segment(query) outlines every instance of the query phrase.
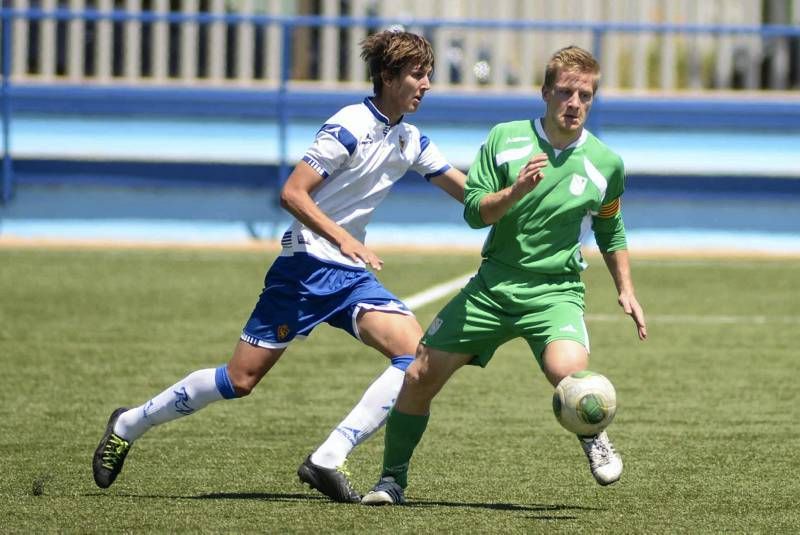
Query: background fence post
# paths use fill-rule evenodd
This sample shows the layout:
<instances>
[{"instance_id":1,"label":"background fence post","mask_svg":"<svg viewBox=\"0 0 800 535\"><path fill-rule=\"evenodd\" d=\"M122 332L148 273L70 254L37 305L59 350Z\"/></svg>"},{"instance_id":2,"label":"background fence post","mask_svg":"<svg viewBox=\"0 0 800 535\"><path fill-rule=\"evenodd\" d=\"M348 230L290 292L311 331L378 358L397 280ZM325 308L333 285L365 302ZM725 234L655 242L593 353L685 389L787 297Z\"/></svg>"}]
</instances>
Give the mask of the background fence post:
<instances>
[{"instance_id":1,"label":"background fence post","mask_svg":"<svg viewBox=\"0 0 800 535\"><path fill-rule=\"evenodd\" d=\"M288 89L287 85L291 76L292 52L292 39L294 23L287 17L281 24L282 53L281 58L280 75L277 98L277 104L279 156L278 181L275 198L276 204L279 204L280 192L289 175L288 148L288 105L287 101ZM277 237L277 226L281 211L277 209L274 222L273 237Z\"/></svg>"},{"instance_id":2,"label":"background fence post","mask_svg":"<svg viewBox=\"0 0 800 535\"><path fill-rule=\"evenodd\" d=\"M13 170L10 141L10 132L11 110L10 78L12 54L11 49L11 37L13 24L12 10L2 7L2 19L0 23L2 27L2 85L0 97L2 110L3 153L2 170L2 187L0 193L0 201L4 204L10 200L13 194Z\"/></svg>"},{"instance_id":3,"label":"background fence post","mask_svg":"<svg viewBox=\"0 0 800 535\"><path fill-rule=\"evenodd\" d=\"M603 111L601 102L602 98L602 76L601 79L601 85L596 96L595 95L592 111L589 116L587 122L587 128L596 136L601 136L600 127L601 122L600 117ZM602 50L603 38L605 33L603 29L596 27L592 31L592 45L591 54L600 62L601 70L601 74L604 73L602 60L603 48Z\"/></svg>"}]
</instances>

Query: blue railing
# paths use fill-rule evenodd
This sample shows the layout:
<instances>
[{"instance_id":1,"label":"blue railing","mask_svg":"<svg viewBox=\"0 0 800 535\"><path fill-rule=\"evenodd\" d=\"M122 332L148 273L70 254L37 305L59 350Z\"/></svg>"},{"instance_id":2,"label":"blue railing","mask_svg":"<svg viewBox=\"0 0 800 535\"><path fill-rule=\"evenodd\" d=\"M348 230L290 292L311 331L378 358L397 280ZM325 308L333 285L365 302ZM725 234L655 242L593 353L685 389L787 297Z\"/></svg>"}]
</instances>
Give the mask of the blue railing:
<instances>
[{"instance_id":1,"label":"blue railing","mask_svg":"<svg viewBox=\"0 0 800 535\"><path fill-rule=\"evenodd\" d=\"M281 27L280 75L272 101L279 127L280 177L288 176L287 131L291 110L290 96L291 70L293 62L291 41L293 33L297 28L322 28L331 26L341 28L375 28L396 25L418 28L426 32L434 32L441 29L494 30L561 32L590 32L593 52L599 58L602 54L603 38L610 34L645 34L742 35L752 35L764 39L787 38L800 38L800 27L785 25L729 25L608 23L477 20L418 19L396 18L254 15L199 13L194 14L109 11L88 10L77 12L64 9L45 11L38 9L16 10L2 7L0 14L2 25L2 92L1 96L3 141L2 186L0 198L4 204L12 198L14 189L12 152L11 145L13 100L15 95L12 65L14 21L18 19L66 21L70 20L123 22L134 20L144 23L160 22L177 23L192 22L202 24L217 22L232 24L248 23L265 25L272 24ZM77 86L73 91L83 90ZM468 98L481 98L474 95Z\"/></svg>"}]
</instances>

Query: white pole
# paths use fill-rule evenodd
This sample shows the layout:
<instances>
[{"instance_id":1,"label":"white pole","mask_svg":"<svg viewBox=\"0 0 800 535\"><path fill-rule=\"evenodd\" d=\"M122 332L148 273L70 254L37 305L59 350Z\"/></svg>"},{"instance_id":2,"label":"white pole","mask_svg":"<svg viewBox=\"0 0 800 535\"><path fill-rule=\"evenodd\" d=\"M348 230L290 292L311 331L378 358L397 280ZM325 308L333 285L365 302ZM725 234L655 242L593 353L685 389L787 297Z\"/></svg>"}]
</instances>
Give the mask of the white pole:
<instances>
[{"instance_id":1,"label":"white pole","mask_svg":"<svg viewBox=\"0 0 800 535\"><path fill-rule=\"evenodd\" d=\"M235 55L236 63L236 80L239 85L251 85L253 80L254 66L254 26L252 22L248 21L242 21L237 24L236 31L236 51ZM237 5L239 14L245 16L253 16L253 0L241 0Z\"/></svg>"},{"instance_id":2,"label":"white pole","mask_svg":"<svg viewBox=\"0 0 800 535\"><path fill-rule=\"evenodd\" d=\"M136 19L129 19L124 22L124 78L130 83L138 82L141 77L141 22ZM126 0L125 5L126 12L137 15L141 13L141 0Z\"/></svg>"},{"instance_id":3,"label":"white pole","mask_svg":"<svg viewBox=\"0 0 800 535\"><path fill-rule=\"evenodd\" d=\"M105 18L96 20L96 38L94 51L95 67L95 77L97 81L102 84L106 84L111 80L112 72L112 57L113 45L112 22L108 19ZM111 0L98 0L98 10L102 13L109 13L112 9L112 4Z\"/></svg>"}]
</instances>

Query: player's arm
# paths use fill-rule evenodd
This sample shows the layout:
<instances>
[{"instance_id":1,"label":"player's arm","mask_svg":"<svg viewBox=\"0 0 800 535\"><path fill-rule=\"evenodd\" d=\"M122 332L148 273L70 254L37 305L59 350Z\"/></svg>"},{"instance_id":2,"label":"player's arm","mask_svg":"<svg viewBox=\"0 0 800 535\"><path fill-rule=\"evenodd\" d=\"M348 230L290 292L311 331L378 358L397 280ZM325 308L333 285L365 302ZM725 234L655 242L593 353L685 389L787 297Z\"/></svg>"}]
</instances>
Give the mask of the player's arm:
<instances>
[{"instance_id":1,"label":"player's arm","mask_svg":"<svg viewBox=\"0 0 800 535\"><path fill-rule=\"evenodd\" d=\"M647 335L646 325L643 311L636 298L632 279L624 224L621 211L621 196L611 199L607 199L593 219L592 225L596 242L614 282L618 293L618 302L626 314L630 315L636 325L638 337L642 340L646 339ZM621 193L621 185L616 192Z\"/></svg>"},{"instance_id":2,"label":"player's arm","mask_svg":"<svg viewBox=\"0 0 800 535\"><path fill-rule=\"evenodd\" d=\"M618 302L623 309L635 322L639 339L644 341L647 337L647 332L645 319L643 310L636 298L631 274L629 258L627 249L621 249L619 250L602 252L603 258L615 284L618 294Z\"/></svg>"},{"instance_id":3,"label":"player's arm","mask_svg":"<svg viewBox=\"0 0 800 535\"><path fill-rule=\"evenodd\" d=\"M500 220L512 206L530 192L541 179L541 172L548 162L545 155L536 155L522 167L513 183L509 185L510 179L497 164L498 147L503 145L507 135L501 125L496 125L489 133L487 139L481 147L469 170L465 193L465 201L464 218L471 228L482 228L493 224Z\"/></svg>"},{"instance_id":4,"label":"player's arm","mask_svg":"<svg viewBox=\"0 0 800 535\"><path fill-rule=\"evenodd\" d=\"M292 172L281 190L280 199L281 206L314 232L338 247L342 253L355 261L362 261L376 270L381 270L383 261L369 249L332 220L319 208L311 196L311 192L322 183L323 178L313 167L301 160Z\"/></svg>"},{"instance_id":5,"label":"player's arm","mask_svg":"<svg viewBox=\"0 0 800 535\"><path fill-rule=\"evenodd\" d=\"M548 157L544 152L533 156L520 170L516 179L513 184L496 192L487 194L481 199L479 208L481 220L487 225L493 224L503 217L509 209L531 191L543 178L542 170L548 165Z\"/></svg>"},{"instance_id":6,"label":"player's arm","mask_svg":"<svg viewBox=\"0 0 800 535\"><path fill-rule=\"evenodd\" d=\"M463 204L464 200L464 189L466 181L466 175L455 167L450 167L447 171L431 178L430 182L440 188L456 200Z\"/></svg>"}]
</instances>

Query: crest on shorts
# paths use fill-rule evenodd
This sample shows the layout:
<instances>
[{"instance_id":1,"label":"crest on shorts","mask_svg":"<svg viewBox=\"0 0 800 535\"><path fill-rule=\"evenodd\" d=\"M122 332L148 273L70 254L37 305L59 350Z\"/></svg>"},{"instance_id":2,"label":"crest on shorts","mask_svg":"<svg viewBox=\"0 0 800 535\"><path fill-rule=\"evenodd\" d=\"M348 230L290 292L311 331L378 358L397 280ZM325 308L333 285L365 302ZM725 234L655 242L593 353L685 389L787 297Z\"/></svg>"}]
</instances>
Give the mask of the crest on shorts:
<instances>
[{"instance_id":1,"label":"crest on shorts","mask_svg":"<svg viewBox=\"0 0 800 535\"><path fill-rule=\"evenodd\" d=\"M278 340L284 340L289 335L290 331L289 326L286 324L282 324L284 325L280 325L277 329L277 336Z\"/></svg>"}]
</instances>

